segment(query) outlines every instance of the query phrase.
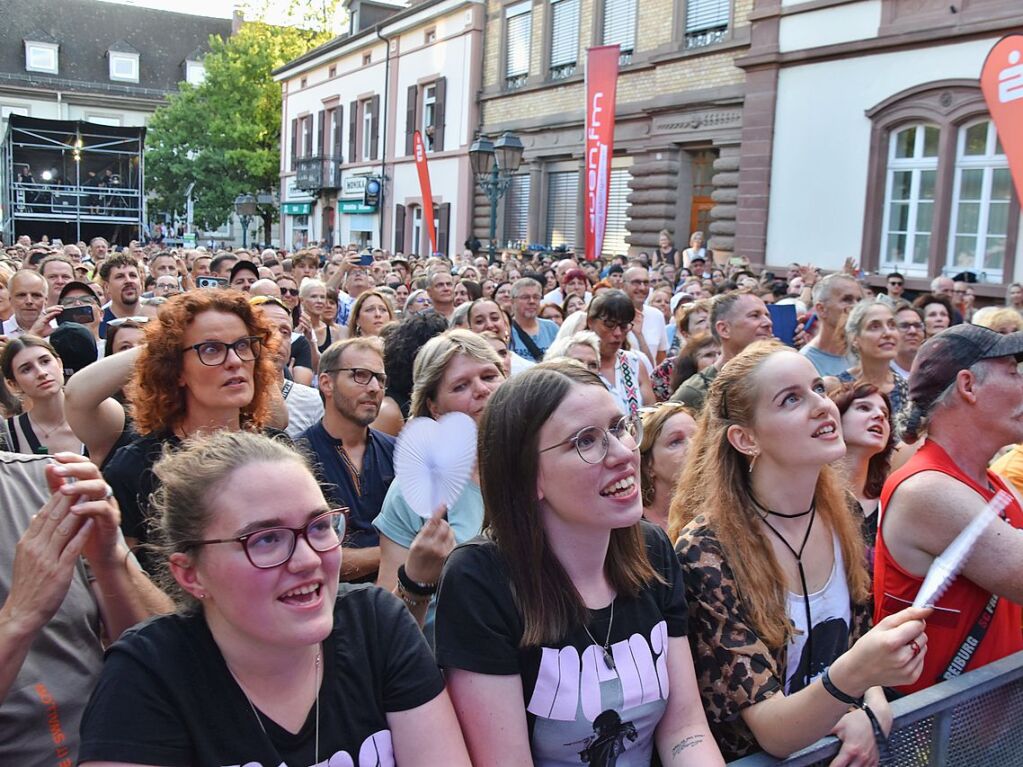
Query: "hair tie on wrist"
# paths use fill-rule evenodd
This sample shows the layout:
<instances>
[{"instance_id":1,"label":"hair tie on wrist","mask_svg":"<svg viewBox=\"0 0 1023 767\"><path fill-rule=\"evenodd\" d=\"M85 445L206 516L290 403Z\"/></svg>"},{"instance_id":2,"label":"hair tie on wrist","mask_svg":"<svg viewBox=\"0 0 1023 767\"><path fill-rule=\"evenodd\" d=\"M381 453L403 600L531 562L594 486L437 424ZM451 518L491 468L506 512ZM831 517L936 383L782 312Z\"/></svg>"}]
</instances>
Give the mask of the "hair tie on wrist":
<instances>
[{"instance_id":1,"label":"hair tie on wrist","mask_svg":"<svg viewBox=\"0 0 1023 767\"><path fill-rule=\"evenodd\" d=\"M826 691L833 697L843 703L861 708L864 706L864 697L857 698L847 694L835 686L830 678L830 666L825 669L821 678L822 683Z\"/></svg>"}]
</instances>

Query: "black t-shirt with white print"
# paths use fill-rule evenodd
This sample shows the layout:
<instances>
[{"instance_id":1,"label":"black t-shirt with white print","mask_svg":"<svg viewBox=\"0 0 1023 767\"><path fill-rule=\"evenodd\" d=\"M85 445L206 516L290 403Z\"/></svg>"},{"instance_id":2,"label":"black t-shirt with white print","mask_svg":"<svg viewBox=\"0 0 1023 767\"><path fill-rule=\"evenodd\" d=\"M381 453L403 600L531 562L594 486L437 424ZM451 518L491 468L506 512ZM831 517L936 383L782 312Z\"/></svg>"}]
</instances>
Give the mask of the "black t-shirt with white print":
<instances>
[{"instance_id":1,"label":"black t-shirt with white print","mask_svg":"<svg viewBox=\"0 0 1023 767\"><path fill-rule=\"evenodd\" d=\"M312 767L316 762L316 710L314 706L300 731L294 735L254 710L230 673L201 613L160 617L136 627L110 648L101 677L82 719L80 759L174 766ZM386 713L412 709L435 698L443 689L443 680L422 634L401 601L376 586L341 584L334 612L334 629L324 643L324 672L320 693L319 764L383 767L396 765Z\"/></svg>"},{"instance_id":2,"label":"black t-shirt with white print","mask_svg":"<svg viewBox=\"0 0 1023 767\"><path fill-rule=\"evenodd\" d=\"M602 650L579 625L554 646L519 648L524 625L513 601L508 574L495 543L480 537L457 548L448 559L440 585L436 623L437 658L440 666L496 675L519 675L522 681L532 755L537 767L588 765L592 767L628 767L657 764L653 734L665 710L668 691L667 660L668 638L687 634L687 609L680 567L665 533L644 521L643 530L651 563L665 583L649 583L636 598L616 597L610 635L614 670L605 663ZM608 635L611 607L594 611L588 629L601 644Z\"/></svg>"}]
</instances>

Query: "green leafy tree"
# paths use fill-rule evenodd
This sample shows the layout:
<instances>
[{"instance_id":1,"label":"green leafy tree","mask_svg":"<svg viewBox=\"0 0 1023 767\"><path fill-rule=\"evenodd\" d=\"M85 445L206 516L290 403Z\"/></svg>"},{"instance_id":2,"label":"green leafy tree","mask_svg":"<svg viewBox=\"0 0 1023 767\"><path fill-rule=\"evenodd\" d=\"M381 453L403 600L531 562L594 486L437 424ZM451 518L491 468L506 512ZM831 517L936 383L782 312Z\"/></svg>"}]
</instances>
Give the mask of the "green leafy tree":
<instances>
[{"instance_id":1,"label":"green leafy tree","mask_svg":"<svg viewBox=\"0 0 1023 767\"><path fill-rule=\"evenodd\" d=\"M150 208L168 211L183 211L188 187L193 184L194 222L203 229L215 229L230 217L236 195L270 190L278 185L281 137L281 87L270 76L274 69L330 39L329 33L249 22L228 39L210 38L211 50L204 60L206 79L196 87L183 82L179 90L151 117L146 138L146 187L156 196ZM267 234L277 213L273 206L259 207Z\"/></svg>"}]
</instances>

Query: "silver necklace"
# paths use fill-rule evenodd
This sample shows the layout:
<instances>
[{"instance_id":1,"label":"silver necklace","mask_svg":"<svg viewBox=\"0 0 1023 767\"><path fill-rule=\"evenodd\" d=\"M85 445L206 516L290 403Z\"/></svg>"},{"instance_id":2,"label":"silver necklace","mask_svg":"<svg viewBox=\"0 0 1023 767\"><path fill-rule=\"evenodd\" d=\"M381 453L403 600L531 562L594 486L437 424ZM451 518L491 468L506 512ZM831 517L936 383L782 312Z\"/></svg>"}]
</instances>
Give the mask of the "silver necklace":
<instances>
[{"instance_id":1,"label":"silver necklace","mask_svg":"<svg viewBox=\"0 0 1023 767\"><path fill-rule=\"evenodd\" d=\"M617 670L609 648L610 646L610 637L613 623L615 599L613 597L610 607L610 614L608 627L605 641L602 646L592 634L586 625L583 625L584 630L594 644L602 650L604 662L609 670Z\"/></svg>"},{"instance_id":2,"label":"silver necklace","mask_svg":"<svg viewBox=\"0 0 1023 767\"><path fill-rule=\"evenodd\" d=\"M320 714L320 669L321 651L318 647L315 662L314 680L315 690L315 711L314 764L319 764L319 736ZM228 669L249 705L260 728L269 741L269 737L260 715L242 684L228 664Z\"/></svg>"}]
</instances>

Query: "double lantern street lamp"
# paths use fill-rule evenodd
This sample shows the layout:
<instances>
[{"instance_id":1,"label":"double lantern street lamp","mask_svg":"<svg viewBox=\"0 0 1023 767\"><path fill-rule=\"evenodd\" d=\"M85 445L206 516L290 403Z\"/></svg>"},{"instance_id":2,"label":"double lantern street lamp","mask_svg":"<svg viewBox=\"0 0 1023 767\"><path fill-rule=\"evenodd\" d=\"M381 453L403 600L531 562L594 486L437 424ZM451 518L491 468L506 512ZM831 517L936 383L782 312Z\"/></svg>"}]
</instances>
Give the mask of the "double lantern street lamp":
<instances>
[{"instance_id":1,"label":"double lantern street lamp","mask_svg":"<svg viewBox=\"0 0 1023 767\"><path fill-rule=\"evenodd\" d=\"M257 213L257 199L251 194L239 194L234 201L234 208L241 221L243 230L243 248L247 248L247 242L248 228L252 219Z\"/></svg>"},{"instance_id":2,"label":"double lantern street lamp","mask_svg":"<svg viewBox=\"0 0 1023 767\"><path fill-rule=\"evenodd\" d=\"M491 264L497 263L496 252L496 225L498 201L503 197L511 185L513 177L520 165L524 149L522 141L515 135L506 131L495 143L482 136L478 137L469 149L470 162L478 185L490 202L489 259Z\"/></svg>"}]
</instances>

